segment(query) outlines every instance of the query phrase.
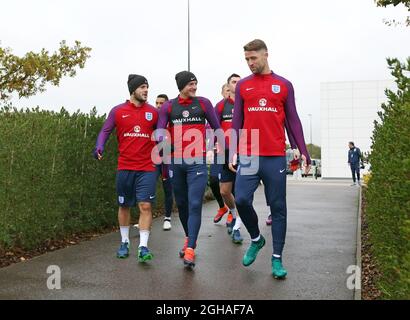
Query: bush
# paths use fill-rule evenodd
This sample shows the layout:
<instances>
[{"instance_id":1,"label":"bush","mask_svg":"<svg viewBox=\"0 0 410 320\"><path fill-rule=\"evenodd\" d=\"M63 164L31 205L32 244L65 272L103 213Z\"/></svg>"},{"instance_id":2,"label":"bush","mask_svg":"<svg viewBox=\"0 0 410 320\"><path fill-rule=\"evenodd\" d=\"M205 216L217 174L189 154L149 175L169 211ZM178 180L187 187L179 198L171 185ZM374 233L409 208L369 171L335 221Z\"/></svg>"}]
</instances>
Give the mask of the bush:
<instances>
[{"instance_id":1,"label":"bush","mask_svg":"<svg viewBox=\"0 0 410 320\"><path fill-rule=\"evenodd\" d=\"M116 138L113 133L107 143L103 161L98 162L92 156L96 138L105 120L105 116L97 116L95 108L88 114L77 112L71 115L63 108L59 113L37 109L18 110L7 106L0 109L0 249L19 247L31 249L49 239L58 239L73 233L92 231L117 225L117 209L115 185L115 177L117 165L117 146ZM159 204L163 198L162 192L158 193Z\"/></svg>"},{"instance_id":2,"label":"bush","mask_svg":"<svg viewBox=\"0 0 410 320\"><path fill-rule=\"evenodd\" d=\"M372 139L373 143L370 156L371 174L366 195L368 201L367 212L370 236L373 246L377 264L380 269L382 276L378 283L385 299L410 299L410 293L410 153L409 149L410 143L410 80L404 73L410 71L410 58L406 64L402 64L396 59L388 59L388 63L393 75L396 79L398 89L396 93L389 90L385 91L389 101L382 105L383 111L378 113L382 122L376 123Z\"/></svg>"}]
</instances>

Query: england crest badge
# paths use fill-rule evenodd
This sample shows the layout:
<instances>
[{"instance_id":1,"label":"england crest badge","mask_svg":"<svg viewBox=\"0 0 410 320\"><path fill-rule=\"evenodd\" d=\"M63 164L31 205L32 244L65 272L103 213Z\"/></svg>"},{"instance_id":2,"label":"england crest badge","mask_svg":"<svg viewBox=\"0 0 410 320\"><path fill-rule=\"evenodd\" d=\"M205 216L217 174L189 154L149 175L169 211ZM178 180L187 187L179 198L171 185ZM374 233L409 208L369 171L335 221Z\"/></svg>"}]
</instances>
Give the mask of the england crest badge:
<instances>
[{"instance_id":1,"label":"england crest badge","mask_svg":"<svg viewBox=\"0 0 410 320\"><path fill-rule=\"evenodd\" d=\"M146 120L148 121L152 121L153 117L153 113L149 112L146 112L145 115Z\"/></svg>"},{"instance_id":2,"label":"england crest badge","mask_svg":"<svg viewBox=\"0 0 410 320\"><path fill-rule=\"evenodd\" d=\"M280 85L272 85L272 92L276 94L280 93L281 89Z\"/></svg>"}]
</instances>

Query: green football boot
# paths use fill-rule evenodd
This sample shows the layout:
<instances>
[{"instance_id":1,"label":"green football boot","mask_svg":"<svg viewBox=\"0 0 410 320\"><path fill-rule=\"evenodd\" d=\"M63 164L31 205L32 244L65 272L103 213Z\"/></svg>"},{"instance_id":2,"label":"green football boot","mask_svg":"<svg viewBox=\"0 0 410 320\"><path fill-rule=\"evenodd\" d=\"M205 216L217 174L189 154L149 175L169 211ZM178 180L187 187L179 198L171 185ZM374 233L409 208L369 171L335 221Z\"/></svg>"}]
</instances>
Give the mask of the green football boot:
<instances>
[{"instance_id":1,"label":"green football boot","mask_svg":"<svg viewBox=\"0 0 410 320\"><path fill-rule=\"evenodd\" d=\"M252 264L255 260L260 249L262 249L266 242L264 237L261 235L260 234L260 239L257 241L251 241L251 244L243 257L243 261L242 261L244 266L248 266Z\"/></svg>"},{"instance_id":2,"label":"green football boot","mask_svg":"<svg viewBox=\"0 0 410 320\"><path fill-rule=\"evenodd\" d=\"M272 256L272 274L274 278L279 279L283 279L286 277L287 273L286 269L283 267L281 259L277 258L276 258Z\"/></svg>"}]
</instances>

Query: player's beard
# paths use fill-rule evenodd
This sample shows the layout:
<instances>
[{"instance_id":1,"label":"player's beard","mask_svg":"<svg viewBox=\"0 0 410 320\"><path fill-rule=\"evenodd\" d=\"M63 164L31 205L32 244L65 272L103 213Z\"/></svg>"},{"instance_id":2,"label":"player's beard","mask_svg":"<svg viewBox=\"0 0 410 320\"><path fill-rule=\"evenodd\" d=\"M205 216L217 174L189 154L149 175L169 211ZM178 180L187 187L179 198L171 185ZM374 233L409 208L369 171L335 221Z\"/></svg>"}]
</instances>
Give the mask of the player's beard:
<instances>
[{"instance_id":1,"label":"player's beard","mask_svg":"<svg viewBox=\"0 0 410 320\"><path fill-rule=\"evenodd\" d=\"M262 61L261 63L255 66L254 70L250 70L254 73L252 74L261 74L264 70L267 64L265 61Z\"/></svg>"},{"instance_id":2,"label":"player's beard","mask_svg":"<svg viewBox=\"0 0 410 320\"><path fill-rule=\"evenodd\" d=\"M256 67L251 71L255 74L261 74L263 72L264 68L264 66L262 65L260 65Z\"/></svg>"},{"instance_id":3,"label":"player's beard","mask_svg":"<svg viewBox=\"0 0 410 320\"><path fill-rule=\"evenodd\" d=\"M147 97L145 97L141 94L139 94L136 92L134 92L134 99L139 102L141 103L145 103L147 101Z\"/></svg>"}]
</instances>

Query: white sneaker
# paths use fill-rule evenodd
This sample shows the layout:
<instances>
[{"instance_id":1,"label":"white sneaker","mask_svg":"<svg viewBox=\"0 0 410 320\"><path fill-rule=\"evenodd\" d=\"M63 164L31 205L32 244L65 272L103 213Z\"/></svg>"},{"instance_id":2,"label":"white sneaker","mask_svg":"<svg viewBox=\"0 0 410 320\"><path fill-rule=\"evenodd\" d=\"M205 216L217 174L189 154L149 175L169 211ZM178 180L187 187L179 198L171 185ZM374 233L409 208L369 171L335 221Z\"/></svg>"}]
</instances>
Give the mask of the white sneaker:
<instances>
[{"instance_id":1,"label":"white sneaker","mask_svg":"<svg viewBox=\"0 0 410 320\"><path fill-rule=\"evenodd\" d=\"M355 181L352 185L351 183L351 186L356 186L356 182Z\"/></svg>"},{"instance_id":2,"label":"white sneaker","mask_svg":"<svg viewBox=\"0 0 410 320\"><path fill-rule=\"evenodd\" d=\"M165 231L171 230L171 222L168 220L164 220L163 229L163 230L167 230Z\"/></svg>"},{"instance_id":3,"label":"white sneaker","mask_svg":"<svg viewBox=\"0 0 410 320\"><path fill-rule=\"evenodd\" d=\"M137 229L139 229L139 224L134 224L133 227Z\"/></svg>"}]
</instances>

